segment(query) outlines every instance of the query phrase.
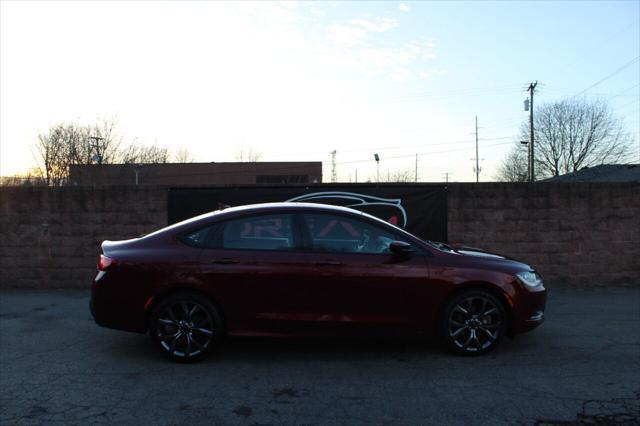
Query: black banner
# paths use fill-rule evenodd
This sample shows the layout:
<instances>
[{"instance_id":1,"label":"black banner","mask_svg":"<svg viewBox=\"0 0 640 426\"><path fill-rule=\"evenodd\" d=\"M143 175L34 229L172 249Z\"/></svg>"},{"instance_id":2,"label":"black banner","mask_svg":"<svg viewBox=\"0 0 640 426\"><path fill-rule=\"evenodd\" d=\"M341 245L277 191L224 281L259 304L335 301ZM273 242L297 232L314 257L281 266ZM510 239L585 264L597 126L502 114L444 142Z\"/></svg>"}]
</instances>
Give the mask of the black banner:
<instances>
[{"instance_id":1,"label":"black banner","mask_svg":"<svg viewBox=\"0 0 640 426\"><path fill-rule=\"evenodd\" d=\"M319 185L269 186L240 185L231 187L181 188L170 189L168 196L168 223L172 224L191 217L225 207L270 202L296 201L301 202L312 202L345 206L371 214L405 229L422 238L443 242L447 242L447 193L445 185L419 184L317 184Z\"/></svg>"}]
</instances>

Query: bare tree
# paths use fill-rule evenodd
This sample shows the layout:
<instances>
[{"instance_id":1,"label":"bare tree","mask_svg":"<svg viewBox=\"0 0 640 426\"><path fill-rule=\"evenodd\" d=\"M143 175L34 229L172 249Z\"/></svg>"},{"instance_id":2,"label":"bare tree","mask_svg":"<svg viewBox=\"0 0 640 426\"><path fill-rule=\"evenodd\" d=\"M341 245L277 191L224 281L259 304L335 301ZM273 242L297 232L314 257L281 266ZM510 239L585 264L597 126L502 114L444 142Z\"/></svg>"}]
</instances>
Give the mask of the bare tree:
<instances>
[{"instance_id":1,"label":"bare tree","mask_svg":"<svg viewBox=\"0 0 640 426\"><path fill-rule=\"evenodd\" d=\"M83 132L86 139L90 141L87 152L92 154L84 159L84 161L77 164L89 164L93 161L106 164L117 163L121 154L123 138L117 130L117 121L114 119L105 119L94 124L83 128ZM99 138L100 139L91 141L91 137Z\"/></svg>"},{"instance_id":2,"label":"bare tree","mask_svg":"<svg viewBox=\"0 0 640 426\"><path fill-rule=\"evenodd\" d=\"M65 184L68 178L70 165L129 163L164 163L169 161L169 149L154 145L148 146L142 145L135 142L127 146L123 145L123 138L119 135L115 120L104 120L91 125L81 125L74 123L60 123L53 126L45 133L39 134L35 147L37 161L43 177L47 185L57 186Z\"/></svg>"},{"instance_id":3,"label":"bare tree","mask_svg":"<svg viewBox=\"0 0 640 426\"><path fill-rule=\"evenodd\" d=\"M190 163L194 161L194 156L185 148L179 148L173 155L172 162L177 163Z\"/></svg>"},{"instance_id":4,"label":"bare tree","mask_svg":"<svg viewBox=\"0 0 640 426\"><path fill-rule=\"evenodd\" d=\"M164 147L159 147L155 145L143 145L136 143L134 143L121 150L118 157L120 163L140 164L163 163L167 163L169 160L169 149Z\"/></svg>"},{"instance_id":5,"label":"bare tree","mask_svg":"<svg viewBox=\"0 0 640 426\"><path fill-rule=\"evenodd\" d=\"M528 155L527 148L522 146L519 142L509 152L498 168L498 171L496 175L496 180L504 182L524 182L528 181Z\"/></svg>"},{"instance_id":6,"label":"bare tree","mask_svg":"<svg viewBox=\"0 0 640 426\"><path fill-rule=\"evenodd\" d=\"M25 174L10 176L0 176L0 186L42 186L46 185L45 179L41 172L39 168L31 169Z\"/></svg>"},{"instance_id":7,"label":"bare tree","mask_svg":"<svg viewBox=\"0 0 640 426\"><path fill-rule=\"evenodd\" d=\"M39 134L35 145L37 158L41 168L45 181L47 185L60 185L63 179L67 176L68 170L68 159L64 153L65 144L64 140L65 128L65 124L59 124L50 128L47 134Z\"/></svg>"},{"instance_id":8,"label":"bare tree","mask_svg":"<svg viewBox=\"0 0 640 426\"><path fill-rule=\"evenodd\" d=\"M406 183L415 181L415 171L409 168L401 169L390 172L388 171L386 175L380 175L380 182L395 183Z\"/></svg>"},{"instance_id":9,"label":"bare tree","mask_svg":"<svg viewBox=\"0 0 640 426\"><path fill-rule=\"evenodd\" d=\"M585 99L571 98L543 105L535 112L535 149L536 167L542 176L555 176L576 171L584 167L623 161L627 160L631 152L631 137L625 130L623 122L614 115L607 102L603 100L589 101ZM521 137L525 140L529 140L529 126L523 123Z\"/></svg>"},{"instance_id":10,"label":"bare tree","mask_svg":"<svg viewBox=\"0 0 640 426\"><path fill-rule=\"evenodd\" d=\"M65 183L68 176L68 170L70 165L78 164L109 163L117 158L121 138L116 135L115 128L115 122L111 120L106 120L94 125L88 126L82 126L75 123L59 123L52 126L47 133L40 133L35 144L36 156L42 175L47 185L59 186ZM90 137L100 138L95 140Z\"/></svg>"},{"instance_id":11,"label":"bare tree","mask_svg":"<svg viewBox=\"0 0 640 426\"><path fill-rule=\"evenodd\" d=\"M259 151L252 147L248 147L248 148L242 145L237 149L235 157L236 161L243 162L256 162L260 161L263 155Z\"/></svg>"}]
</instances>

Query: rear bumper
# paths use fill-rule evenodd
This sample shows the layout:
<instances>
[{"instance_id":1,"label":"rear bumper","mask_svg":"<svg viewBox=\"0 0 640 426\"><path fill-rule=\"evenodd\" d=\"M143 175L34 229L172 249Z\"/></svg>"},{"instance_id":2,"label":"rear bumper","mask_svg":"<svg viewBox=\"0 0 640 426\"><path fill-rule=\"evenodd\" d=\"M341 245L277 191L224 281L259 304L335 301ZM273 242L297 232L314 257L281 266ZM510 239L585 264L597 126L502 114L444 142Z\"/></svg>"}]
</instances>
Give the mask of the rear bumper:
<instances>
[{"instance_id":1,"label":"rear bumper","mask_svg":"<svg viewBox=\"0 0 640 426\"><path fill-rule=\"evenodd\" d=\"M89 305L89 309L97 325L108 328L139 333L146 333L146 321L145 312L142 304L138 307L133 298L127 298L127 292L123 291L114 280L110 280L107 274L97 276L92 285Z\"/></svg>"}]
</instances>

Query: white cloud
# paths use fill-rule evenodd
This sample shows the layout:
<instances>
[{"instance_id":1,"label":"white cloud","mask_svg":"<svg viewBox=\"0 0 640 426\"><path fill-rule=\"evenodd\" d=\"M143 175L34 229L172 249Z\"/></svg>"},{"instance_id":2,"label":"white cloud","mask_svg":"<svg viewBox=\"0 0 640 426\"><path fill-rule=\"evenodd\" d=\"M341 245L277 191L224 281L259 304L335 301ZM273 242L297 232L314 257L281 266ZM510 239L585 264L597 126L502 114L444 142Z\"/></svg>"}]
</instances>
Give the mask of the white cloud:
<instances>
[{"instance_id":1,"label":"white cloud","mask_svg":"<svg viewBox=\"0 0 640 426\"><path fill-rule=\"evenodd\" d=\"M362 43L367 36L367 30L348 25L334 24L335 25L330 25L327 31L327 40L333 42L350 46L354 46Z\"/></svg>"},{"instance_id":2,"label":"white cloud","mask_svg":"<svg viewBox=\"0 0 640 426\"><path fill-rule=\"evenodd\" d=\"M399 8L400 11L405 12L409 12L410 9L408 5L404 3L400 3Z\"/></svg>"},{"instance_id":3,"label":"white cloud","mask_svg":"<svg viewBox=\"0 0 640 426\"><path fill-rule=\"evenodd\" d=\"M361 19L354 19L350 20L346 23L336 24L332 24L328 26L326 39L329 41L350 46L362 45L369 36L382 33L399 26L398 20L394 18L382 17L380 18L373 18L369 20Z\"/></svg>"},{"instance_id":4,"label":"white cloud","mask_svg":"<svg viewBox=\"0 0 640 426\"><path fill-rule=\"evenodd\" d=\"M143 36L139 25L150 12L146 3L99 2L43 4L8 2L9 17L1 16L3 59L0 69L2 163L2 173L11 173L32 163L30 148L38 132L59 120L91 122L96 114L117 115L125 138L137 136L144 143L157 140L159 145L173 146L182 140L199 161L223 161L233 158L234 145L243 142L264 151L266 160L275 160L289 152L293 159L300 159L300 152L319 151L300 145L301 139L327 153L332 145L386 143L380 132L397 121L386 119L395 112L359 99L363 93L384 92L388 81L415 81L444 72L427 66L436 53L434 44L415 34L415 40L395 30L400 24L399 19L359 14L331 22L331 8L314 2L315 12L305 3L285 3L161 2L154 6L154 20L145 21ZM71 46L85 54L61 59L59 46ZM86 73L86 63L104 64ZM118 22L118 32L108 31L111 22ZM397 110L398 123L408 118ZM165 31L175 25L175 31ZM42 68L44 62L52 65Z\"/></svg>"},{"instance_id":5,"label":"white cloud","mask_svg":"<svg viewBox=\"0 0 640 426\"><path fill-rule=\"evenodd\" d=\"M354 26L363 28L367 31L372 32L384 32L388 30L399 26L398 20L394 18L383 17L375 20L378 22L370 21L372 20L356 19L350 20L349 23Z\"/></svg>"},{"instance_id":6,"label":"white cloud","mask_svg":"<svg viewBox=\"0 0 640 426\"><path fill-rule=\"evenodd\" d=\"M358 18L350 19L345 22L331 24L325 27L325 35L314 47L317 51L316 57L327 64L342 70L361 72L367 75L389 78L395 81L417 80L426 78L424 62L436 59L435 46L434 42L421 39L416 39L399 42L395 34L391 37L391 30L400 26L399 19L387 17L379 17L368 14ZM431 76L436 73L427 73Z\"/></svg>"},{"instance_id":7,"label":"white cloud","mask_svg":"<svg viewBox=\"0 0 640 426\"><path fill-rule=\"evenodd\" d=\"M389 78L395 81L406 81L423 79L427 77L426 62L434 60L436 56L433 42L409 41L401 44L389 39L383 39L381 34L365 33L353 31L351 26L348 32L344 27L340 44L318 47L320 52L316 56L341 69L363 73L365 75ZM438 73L429 71L427 75L432 76L440 75ZM332 37L337 41L339 33L335 32ZM345 40L350 42L349 46L344 45Z\"/></svg>"}]
</instances>

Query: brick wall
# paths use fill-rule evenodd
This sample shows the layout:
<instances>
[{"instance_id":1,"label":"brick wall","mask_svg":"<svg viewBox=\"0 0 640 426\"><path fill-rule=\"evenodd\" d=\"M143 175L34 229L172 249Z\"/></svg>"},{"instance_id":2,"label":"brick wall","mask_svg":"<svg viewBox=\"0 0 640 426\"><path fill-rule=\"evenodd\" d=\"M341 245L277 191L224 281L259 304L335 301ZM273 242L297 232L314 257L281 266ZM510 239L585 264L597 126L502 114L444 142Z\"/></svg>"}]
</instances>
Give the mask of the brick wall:
<instances>
[{"instance_id":1,"label":"brick wall","mask_svg":"<svg viewBox=\"0 0 640 426\"><path fill-rule=\"evenodd\" d=\"M483 184L453 184L449 186L449 240L502 253L529 263L537 268L551 286L564 285L592 286L607 285L638 285L640 281L640 183L561 183L513 184L487 183ZM100 242L105 239L125 239L166 226L167 190L160 187L111 187L93 188L71 187L49 189L40 187L1 187L0 192L0 287L88 287L95 274L95 265Z\"/></svg>"},{"instance_id":2,"label":"brick wall","mask_svg":"<svg viewBox=\"0 0 640 426\"><path fill-rule=\"evenodd\" d=\"M0 191L0 287L70 287L87 288L95 275L95 269L100 243L105 239L127 239L166 225L166 189L154 188L138 189L134 187L122 188L90 188L68 187L61 188L31 187L2 187Z\"/></svg>"},{"instance_id":3,"label":"brick wall","mask_svg":"<svg viewBox=\"0 0 640 426\"><path fill-rule=\"evenodd\" d=\"M515 184L487 183L483 184L455 184L450 186L448 202L449 240L453 243L462 243L487 249L524 261L537 268L550 285L600 286L605 285L640 285L640 183L557 183Z\"/></svg>"}]
</instances>

